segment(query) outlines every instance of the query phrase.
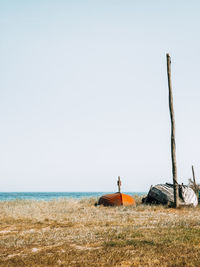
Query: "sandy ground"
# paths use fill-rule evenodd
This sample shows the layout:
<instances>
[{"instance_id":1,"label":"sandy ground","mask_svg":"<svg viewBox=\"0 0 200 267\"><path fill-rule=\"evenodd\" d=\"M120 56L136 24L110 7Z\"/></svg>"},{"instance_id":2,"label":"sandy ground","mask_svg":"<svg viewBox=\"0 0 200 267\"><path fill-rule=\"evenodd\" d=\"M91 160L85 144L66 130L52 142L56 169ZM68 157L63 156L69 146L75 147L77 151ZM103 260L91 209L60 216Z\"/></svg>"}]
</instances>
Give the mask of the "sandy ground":
<instances>
[{"instance_id":1,"label":"sandy ground","mask_svg":"<svg viewBox=\"0 0 200 267\"><path fill-rule=\"evenodd\" d=\"M137 207L110 207L94 206L96 199L73 200L35 201L18 201L0 202L0 265L3 266L173 266L199 266L200 250L200 208L183 208L177 210L161 206L145 206L141 204L141 199L137 198Z\"/></svg>"}]
</instances>

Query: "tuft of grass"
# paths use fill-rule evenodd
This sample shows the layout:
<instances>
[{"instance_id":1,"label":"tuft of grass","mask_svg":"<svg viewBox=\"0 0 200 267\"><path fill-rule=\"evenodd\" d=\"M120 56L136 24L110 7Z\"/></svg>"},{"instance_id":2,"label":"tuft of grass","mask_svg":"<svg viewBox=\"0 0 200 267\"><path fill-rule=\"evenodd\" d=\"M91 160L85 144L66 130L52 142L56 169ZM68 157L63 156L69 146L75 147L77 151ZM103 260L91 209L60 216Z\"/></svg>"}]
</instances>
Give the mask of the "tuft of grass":
<instances>
[{"instance_id":1,"label":"tuft of grass","mask_svg":"<svg viewBox=\"0 0 200 267\"><path fill-rule=\"evenodd\" d=\"M130 239L132 240L126 239L128 240L118 240L105 242L104 245L106 247L121 247L134 246L132 247L141 246L153 246L155 245L154 241L144 240Z\"/></svg>"}]
</instances>

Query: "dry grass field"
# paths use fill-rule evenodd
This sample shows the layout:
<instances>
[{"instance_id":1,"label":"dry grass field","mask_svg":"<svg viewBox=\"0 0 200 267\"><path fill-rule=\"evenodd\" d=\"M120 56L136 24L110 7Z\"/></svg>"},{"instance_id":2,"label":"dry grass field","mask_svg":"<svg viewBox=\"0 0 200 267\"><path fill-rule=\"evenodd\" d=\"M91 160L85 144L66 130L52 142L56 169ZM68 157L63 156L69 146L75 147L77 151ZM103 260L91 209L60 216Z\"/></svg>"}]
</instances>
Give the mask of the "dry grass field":
<instances>
[{"instance_id":1,"label":"dry grass field","mask_svg":"<svg viewBox=\"0 0 200 267\"><path fill-rule=\"evenodd\" d=\"M0 202L0 266L110 266L200 266L200 208L182 208L177 210L161 206L145 206L141 204L141 199L137 198L137 207L110 207L94 206L96 199L87 199L77 200L67 199L48 201L17 201Z\"/></svg>"}]
</instances>

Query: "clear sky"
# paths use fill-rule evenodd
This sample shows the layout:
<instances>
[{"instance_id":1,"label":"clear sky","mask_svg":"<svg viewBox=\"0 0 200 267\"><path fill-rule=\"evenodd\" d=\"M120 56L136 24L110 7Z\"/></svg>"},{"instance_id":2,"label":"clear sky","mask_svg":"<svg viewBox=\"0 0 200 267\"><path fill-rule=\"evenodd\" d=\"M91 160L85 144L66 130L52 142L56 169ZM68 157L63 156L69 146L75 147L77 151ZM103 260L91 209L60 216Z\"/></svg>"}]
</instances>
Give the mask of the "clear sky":
<instances>
[{"instance_id":1,"label":"clear sky","mask_svg":"<svg viewBox=\"0 0 200 267\"><path fill-rule=\"evenodd\" d=\"M121 175L122 191L147 191L152 184L172 182L170 144L170 121L168 103L168 92L166 66L166 52L170 53L172 60L172 78L176 127L176 138L178 177L179 182L187 183L192 174L191 165L195 166L197 182L200 182L200 126L199 122L200 106L200 1L126 0L56 1L44 0L14 1L0 0L0 191L117 191L116 176Z\"/></svg>"}]
</instances>

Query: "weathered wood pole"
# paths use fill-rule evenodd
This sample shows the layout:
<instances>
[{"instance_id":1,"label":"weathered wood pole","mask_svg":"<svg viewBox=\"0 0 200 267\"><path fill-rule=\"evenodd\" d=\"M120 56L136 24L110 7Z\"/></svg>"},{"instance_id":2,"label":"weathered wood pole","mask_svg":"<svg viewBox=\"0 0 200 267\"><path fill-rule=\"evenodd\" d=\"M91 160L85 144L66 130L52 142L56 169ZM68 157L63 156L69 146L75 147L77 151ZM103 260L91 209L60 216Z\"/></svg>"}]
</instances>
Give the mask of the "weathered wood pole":
<instances>
[{"instance_id":1,"label":"weathered wood pole","mask_svg":"<svg viewBox=\"0 0 200 267\"><path fill-rule=\"evenodd\" d=\"M192 167L193 180L195 191L195 192L198 198L198 196L199 192L198 187L196 183L196 180L193 164Z\"/></svg>"},{"instance_id":2,"label":"weathered wood pole","mask_svg":"<svg viewBox=\"0 0 200 267\"><path fill-rule=\"evenodd\" d=\"M118 176L118 182L117 180L118 189L119 194L121 191L121 183L120 176Z\"/></svg>"},{"instance_id":3,"label":"weathered wood pole","mask_svg":"<svg viewBox=\"0 0 200 267\"><path fill-rule=\"evenodd\" d=\"M173 103L172 87L171 78L171 59L169 55L169 54L166 55L167 59L167 72L168 78L169 96L169 106L171 122L171 149L172 167L173 180L174 194L174 205L176 209L179 206L178 191L177 172L176 159L176 152L175 133L175 121Z\"/></svg>"},{"instance_id":4,"label":"weathered wood pole","mask_svg":"<svg viewBox=\"0 0 200 267\"><path fill-rule=\"evenodd\" d=\"M197 187L196 182L195 174L193 164L192 167L193 180L195 188L195 191Z\"/></svg>"}]
</instances>

